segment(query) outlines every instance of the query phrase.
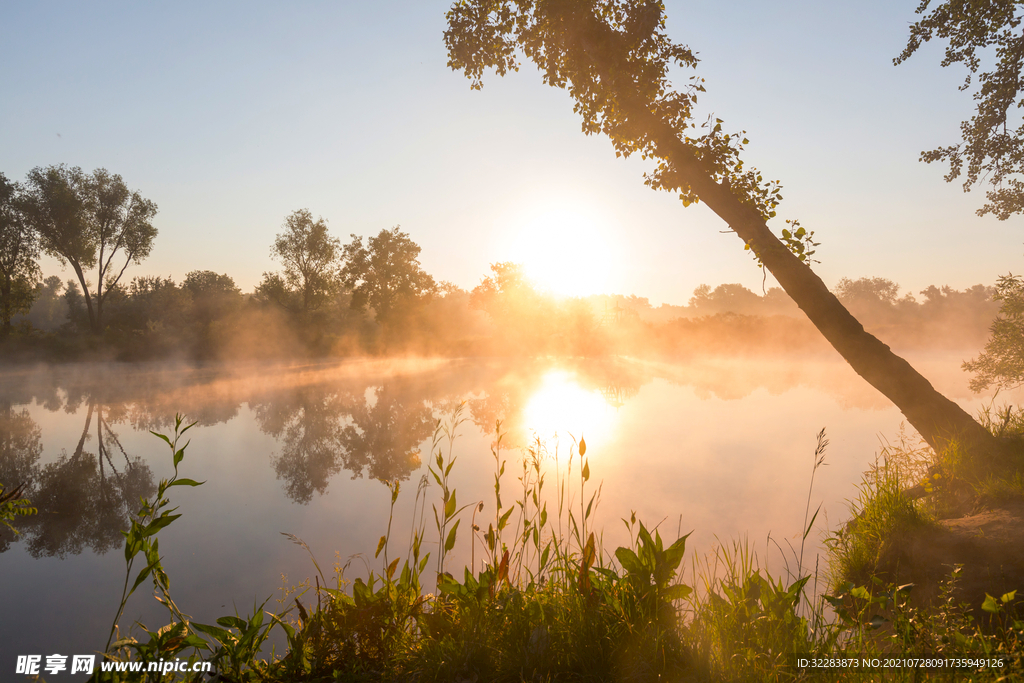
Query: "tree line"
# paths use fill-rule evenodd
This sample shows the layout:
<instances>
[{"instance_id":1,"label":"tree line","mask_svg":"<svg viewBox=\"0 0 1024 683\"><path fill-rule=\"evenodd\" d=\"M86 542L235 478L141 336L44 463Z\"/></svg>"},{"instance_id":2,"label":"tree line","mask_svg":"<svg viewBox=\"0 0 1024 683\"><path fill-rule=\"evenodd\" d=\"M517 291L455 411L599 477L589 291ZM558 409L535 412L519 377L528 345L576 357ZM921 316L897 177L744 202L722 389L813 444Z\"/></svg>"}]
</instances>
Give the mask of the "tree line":
<instances>
[{"instance_id":1,"label":"tree line","mask_svg":"<svg viewBox=\"0 0 1024 683\"><path fill-rule=\"evenodd\" d=\"M386 345L412 328L423 327L425 309L432 301L462 292L448 283L437 283L419 264L420 247L398 226L365 240L354 234L346 245L328 231L326 221L303 209L289 214L271 247L271 255L283 266L279 272L265 273L252 295L243 295L230 275L192 270L180 284L168 278L139 276L127 281L126 271L149 256L158 231L153 224L158 205L129 188L121 177L101 168L88 174L77 167L56 165L31 170L23 183L13 182L0 173L0 336L9 340L18 321L22 338L38 331L62 331L63 341L52 340L56 348L70 354L111 344L127 356L161 354L170 348L187 349L190 355L209 356L218 342L234 334L253 338L273 328L282 338L277 347L297 342L315 351L329 351L340 336L355 337L361 346ZM53 257L76 276L65 284L55 275L42 280L38 260L43 253ZM67 320L61 320L59 298L64 298Z\"/></svg>"},{"instance_id":2,"label":"tree line","mask_svg":"<svg viewBox=\"0 0 1024 683\"><path fill-rule=\"evenodd\" d=\"M681 352L731 352L748 349L782 351L789 347L812 348L820 339L799 320L799 308L781 288L770 288L761 296L738 284L700 285L685 306L652 307L646 298L612 294L560 300L534 287L519 264L499 261L471 292L434 278L419 263L420 247L397 225L367 239L352 234L347 244L331 233L326 220L303 208L287 215L269 250L281 270L265 273L252 293L243 293L230 275L204 270L189 271L181 282L158 276L125 277L125 272L150 254L157 231L153 224L157 204L128 189L122 178L101 168L89 173L63 165L32 169L22 184L0 176L0 328L10 350L19 345L52 358L113 357L124 359L167 358L252 358L397 353L448 355L496 355L533 353L670 355ZM978 285L962 292L934 285L922 291L920 301L890 280L878 278L841 279L833 294L867 326L904 345L977 347L996 313L995 288ZM55 257L75 275L65 283L57 276L41 277L37 259L43 252Z\"/></svg>"}]
</instances>

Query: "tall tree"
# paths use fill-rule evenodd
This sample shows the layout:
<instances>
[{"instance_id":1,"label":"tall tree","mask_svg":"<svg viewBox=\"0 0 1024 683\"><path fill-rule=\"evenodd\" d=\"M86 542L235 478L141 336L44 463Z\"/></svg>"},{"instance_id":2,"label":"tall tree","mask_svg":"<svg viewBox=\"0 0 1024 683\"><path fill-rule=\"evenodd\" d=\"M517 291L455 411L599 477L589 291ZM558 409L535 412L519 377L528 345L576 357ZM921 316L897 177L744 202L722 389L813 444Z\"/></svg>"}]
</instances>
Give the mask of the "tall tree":
<instances>
[{"instance_id":1,"label":"tall tree","mask_svg":"<svg viewBox=\"0 0 1024 683\"><path fill-rule=\"evenodd\" d=\"M43 250L73 268L82 290L92 331L97 334L103 331L103 305L108 295L116 286L129 265L141 263L150 253L157 231L151 222L158 210L155 203L128 189L121 176L101 168L88 175L79 168L59 165L33 169L28 175L26 214L32 227L38 235ZM95 291L90 291L86 270L96 267Z\"/></svg>"},{"instance_id":2,"label":"tall tree","mask_svg":"<svg viewBox=\"0 0 1024 683\"><path fill-rule=\"evenodd\" d=\"M391 230L382 230L377 236L368 238L368 246L363 246L363 237L352 235L352 241L344 247L344 266L341 272L343 282L352 293L351 306L358 310L373 307L376 320L386 328L391 326L415 303L435 290L434 279L421 268L418 258L421 248L396 226Z\"/></svg>"},{"instance_id":3,"label":"tall tree","mask_svg":"<svg viewBox=\"0 0 1024 683\"><path fill-rule=\"evenodd\" d=\"M18 184L11 182L0 172L0 337L6 337L10 335L12 318L19 313L28 311L34 298L34 284L39 279L40 271L37 263L38 251L37 241L26 220L22 208L21 189Z\"/></svg>"},{"instance_id":4,"label":"tall tree","mask_svg":"<svg viewBox=\"0 0 1024 683\"><path fill-rule=\"evenodd\" d=\"M285 280L290 287L300 293L302 311L308 312L319 308L337 288L340 251L340 241L328 233L327 225L322 217L314 221L308 208L293 212L285 219L284 232L278 234L271 249L271 255L281 261L285 268Z\"/></svg>"},{"instance_id":5,"label":"tall tree","mask_svg":"<svg viewBox=\"0 0 1024 683\"><path fill-rule=\"evenodd\" d=\"M923 376L862 327L809 267L810 233L784 231L780 240L767 226L781 198L779 186L743 164L740 156L746 141L743 135L724 132L721 119L711 119L700 129L693 123L692 108L704 86L696 75L685 89L675 90L667 78L671 67L695 68L699 60L689 48L673 43L665 33L664 4L656 0L466 0L456 3L447 14L446 42L450 67L464 72L479 90L483 71L492 68L500 75L519 68L519 53L535 63L547 84L568 90L586 134L603 133L609 137L618 156L637 154L656 160L656 169L645 177L648 186L677 193L685 205L699 201L708 205L754 253L817 328L855 371L892 401L932 447L941 448L955 438L985 453L997 452L997 440L959 406L936 391Z\"/></svg>"}]
</instances>

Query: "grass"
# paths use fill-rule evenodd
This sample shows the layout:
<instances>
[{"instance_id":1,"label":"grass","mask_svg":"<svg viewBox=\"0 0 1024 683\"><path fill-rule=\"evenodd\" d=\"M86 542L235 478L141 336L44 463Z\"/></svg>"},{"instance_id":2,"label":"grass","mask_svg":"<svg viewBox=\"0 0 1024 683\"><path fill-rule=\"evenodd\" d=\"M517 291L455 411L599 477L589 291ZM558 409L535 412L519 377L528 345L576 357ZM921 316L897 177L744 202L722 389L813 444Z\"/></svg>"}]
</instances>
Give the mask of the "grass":
<instances>
[{"instance_id":1,"label":"grass","mask_svg":"<svg viewBox=\"0 0 1024 683\"><path fill-rule=\"evenodd\" d=\"M848 581L862 583L877 575L890 547L901 542L923 527L935 524L933 517L924 511L905 493L908 467L899 456L907 454L886 446L871 469L865 475L857 490L858 494L851 506L854 516L848 523L831 534L826 540L830 555L830 578L833 585L840 585Z\"/></svg>"},{"instance_id":2,"label":"grass","mask_svg":"<svg viewBox=\"0 0 1024 683\"><path fill-rule=\"evenodd\" d=\"M927 611L909 604L910 587L889 584L871 573L879 551L911 525L927 523L925 514L902 494L901 481L916 466L906 450L889 449L865 478L857 502L858 517L833 542L834 579L826 592L817 593L818 572L804 568L803 542L784 571L771 571L746 542L735 542L690 562L690 581L682 581L687 536L668 541L633 515L623 519L631 543L607 553L593 519L601 488L593 485L585 440L574 441L567 454L548 453L538 440L523 453L513 482L499 422L493 439L493 512L485 528L482 501L459 505L451 474L457 462L454 446L462 414L458 412L436 427L428 475L437 486L418 485L408 546L396 555L392 530L395 504L401 494L399 483L386 481L392 509L368 575L349 580L340 561L325 575L309 547L299 537L289 537L309 553L315 572L313 583L287 589L276 612L258 603L250 615L225 615L212 624L194 623L171 599L168 578L160 566L157 533L176 519L167 497L174 485L199 485L176 474L186 448L177 444L185 430L179 418L173 437L162 437L173 453L175 474L144 507L126 538L126 596L135 557L147 558L131 590L150 578L169 611L169 624L152 631L138 624L108 647L106 662L161 659L211 663L218 680L245 682L394 681L628 681L731 681L1018 680L1024 675L1024 625L1014 617L1015 593L989 597L982 608L990 621L984 632L953 595L959 571L951 573L938 606ZM863 667L875 659L966 655L1001 659L1002 666L933 670ZM95 681L208 680L206 674L96 672ZM450 568L448 555L460 536L469 535L474 548L470 567ZM857 669L811 669L800 660L857 660ZM282 654L263 650L270 633L278 628L288 642ZM820 433L811 476L823 463L827 441ZM815 525L807 498L804 539ZM859 571L867 578L857 582L842 579ZM436 557L424 550L436 540Z\"/></svg>"}]
</instances>

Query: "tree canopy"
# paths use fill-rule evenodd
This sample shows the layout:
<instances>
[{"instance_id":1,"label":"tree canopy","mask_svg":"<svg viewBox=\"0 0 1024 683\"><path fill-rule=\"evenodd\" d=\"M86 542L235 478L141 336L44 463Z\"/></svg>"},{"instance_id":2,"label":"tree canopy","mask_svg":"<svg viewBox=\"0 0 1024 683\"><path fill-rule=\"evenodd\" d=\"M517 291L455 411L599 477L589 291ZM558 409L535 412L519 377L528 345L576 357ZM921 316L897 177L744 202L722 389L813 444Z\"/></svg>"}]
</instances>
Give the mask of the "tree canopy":
<instances>
[{"instance_id":1,"label":"tree canopy","mask_svg":"<svg viewBox=\"0 0 1024 683\"><path fill-rule=\"evenodd\" d=\"M271 248L271 255L284 265L284 280L291 289L300 292L301 310L308 312L318 309L336 290L339 283L338 272L340 265L340 240L329 234L326 222L322 217L314 221L308 208L294 211L285 219L283 232L278 234Z\"/></svg>"},{"instance_id":2,"label":"tree canopy","mask_svg":"<svg viewBox=\"0 0 1024 683\"><path fill-rule=\"evenodd\" d=\"M341 271L341 276L346 288L352 292L351 306L360 311L368 306L374 310L377 321L386 327L393 325L417 301L434 292L436 286L433 277L423 270L418 259L421 248L397 226L390 230L382 230L377 236L369 238L365 247L361 236L351 235L352 241L344 247L344 265Z\"/></svg>"},{"instance_id":3,"label":"tree canopy","mask_svg":"<svg viewBox=\"0 0 1024 683\"><path fill-rule=\"evenodd\" d=\"M991 189L986 193L988 201L977 213L982 216L991 213L1003 220L1024 210L1024 124L1018 112L1024 105L1021 74L1024 69L1024 36L1019 29L1023 18L1018 0L947 0L932 7L932 0L921 0L916 12L923 17L911 26L907 47L893 61L897 65L907 60L924 44L935 38L948 41L941 65L963 64L969 71L960 89L968 92L974 85L975 115L961 123L962 139L960 143L922 152L921 160L927 162L945 162L950 170L944 178L950 183L964 175L963 187L966 192L979 183L987 183ZM986 70L981 64L991 59L994 63Z\"/></svg>"},{"instance_id":4,"label":"tree canopy","mask_svg":"<svg viewBox=\"0 0 1024 683\"><path fill-rule=\"evenodd\" d=\"M1001 302L1000 314L991 326L991 336L981 354L976 358L963 364L963 369L975 374L970 383L970 388L977 393L993 385L1002 388L1014 388L1024 384L1024 277L1011 275L999 277L994 298Z\"/></svg>"},{"instance_id":5,"label":"tree canopy","mask_svg":"<svg viewBox=\"0 0 1024 683\"><path fill-rule=\"evenodd\" d=\"M84 297L92 330L98 334L103 328L103 305L109 293L116 287L125 271L133 263L138 264L148 256L158 231L151 222L157 211L157 205L134 191L130 191L121 176L101 168L88 175L79 168L59 165L30 170L27 178L26 201L26 217L38 236L43 250L74 269ZM91 291L85 270L96 267L95 290Z\"/></svg>"},{"instance_id":6,"label":"tree canopy","mask_svg":"<svg viewBox=\"0 0 1024 683\"><path fill-rule=\"evenodd\" d=\"M12 318L17 314L28 311L35 297L34 285L40 274L37 262L38 246L36 238L24 216L20 185L9 181L4 174L0 173L0 336L6 336L10 334Z\"/></svg>"}]
</instances>

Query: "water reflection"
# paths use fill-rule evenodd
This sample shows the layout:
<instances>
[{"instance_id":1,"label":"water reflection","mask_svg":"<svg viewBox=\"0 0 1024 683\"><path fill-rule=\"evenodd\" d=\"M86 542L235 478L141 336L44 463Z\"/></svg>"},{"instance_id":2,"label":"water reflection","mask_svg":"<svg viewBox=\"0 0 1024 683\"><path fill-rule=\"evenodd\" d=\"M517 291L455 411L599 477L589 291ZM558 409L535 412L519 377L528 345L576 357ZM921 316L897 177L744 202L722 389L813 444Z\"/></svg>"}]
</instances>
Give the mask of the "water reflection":
<instances>
[{"instance_id":1,"label":"water reflection","mask_svg":"<svg viewBox=\"0 0 1024 683\"><path fill-rule=\"evenodd\" d=\"M544 375L539 386L522 409L522 422L543 439L567 429L575 436L589 436L591 441L597 440L605 441L614 429L616 420L616 409L624 404L617 399L623 395L622 390L586 390L579 385L574 376L563 370L552 370ZM609 401L605 395L610 395L615 400Z\"/></svg>"},{"instance_id":2,"label":"water reflection","mask_svg":"<svg viewBox=\"0 0 1024 683\"><path fill-rule=\"evenodd\" d=\"M342 466L338 457L339 439L348 401L339 392L327 393L318 388L305 386L252 405L257 424L262 431L278 439L281 444L281 452L272 459L278 478L285 480L285 491L292 500L303 503L309 502L314 492L322 494L326 491L329 480Z\"/></svg>"},{"instance_id":3,"label":"water reflection","mask_svg":"<svg viewBox=\"0 0 1024 683\"><path fill-rule=\"evenodd\" d=\"M295 502L308 504L314 493L324 494L331 478L343 469L351 473L352 478L366 477L385 480L406 479L420 464L420 444L432 434L434 418L424 387L393 379L377 385L355 384L340 388L321 385L305 385L274 393L253 404L256 420L261 430L279 440L280 448L271 461L278 477L285 482L285 493Z\"/></svg>"},{"instance_id":4,"label":"water reflection","mask_svg":"<svg viewBox=\"0 0 1024 683\"><path fill-rule=\"evenodd\" d=\"M432 434L434 427L434 417L426 398L406 395L401 385L392 381L367 392L366 400L355 404L351 415L352 423L343 430L341 437L344 453L345 468L353 472L353 478L366 469L370 477L381 480L407 479L412 471L420 466L420 444Z\"/></svg>"},{"instance_id":5,"label":"water reflection","mask_svg":"<svg viewBox=\"0 0 1024 683\"><path fill-rule=\"evenodd\" d=\"M600 362L560 362L546 361L523 364L500 375L481 388L481 395L468 401L473 422L483 431L493 433L496 421L500 420L504 443L524 447L536 436L546 439L558 432L596 436L609 436L614 428L617 409L623 407L654 375L646 365L623 359L611 359Z\"/></svg>"},{"instance_id":6,"label":"water reflection","mask_svg":"<svg viewBox=\"0 0 1024 683\"><path fill-rule=\"evenodd\" d=\"M39 473L38 461L42 453L41 430L25 408L17 412L9 402L0 403L0 481L9 490L13 491L20 486L24 486L22 497L28 496L32 489L32 484L37 480ZM0 553L7 550L15 534L5 527L0 527Z\"/></svg>"},{"instance_id":7,"label":"water reflection","mask_svg":"<svg viewBox=\"0 0 1024 683\"><path fill-rule=\"evenodd\" d=\"M4 537L0 550L6 550L12 540L24 540L28 551L33 557L56 556L62 558L90 548L99 554L121 545L121 529L126 529L140 498L151 496L155 490L152 473L142 458L130 456L123 447L117 434L110 426L106 406L94 400L87 400L85 424L73 453L69 456L65 449L57 461L39 467L41 430L26 409L16 413L8 403L0 423L0 480L26 484L24 494L38 510L38 515L20 518L17 525L20 535L14 538ZM94 437L95 452L86 451L86 444ZM89 431L94 423L95 435Z\"/></svg>"},{"instance_id":8,"label":"water reflection","mask_svg":"<svg viewBox=\"0 0 1024 683\"><path fill-rule=\"evenodd\" d=\"M615 358L596 361L556 359L517 359L514 363L483 361L356 362L287 367L213 365L196 368L153 366L66 366L0 375L0 480L10 486L26 483L26 495L40 510L40 515L19 521L26 547L35 556L78 554L88 547L100 553L121 543L118 531L126 526L139 497L153 492L153 475L145 461L126 452L116 430L167 430L175 413L181 412L205 426L239 419L245 405L254 413L256 428L277 440L269 462L288 500L304 505L328 491L332 479L344 471L353 478L408 479L418 467L436 421L465 399L470 419L487 435L500 419L507 446L527 446L535 434L546 440L557 431L585 436L592 445L617 439L616 430L641 388L655 379L690 388L698 399L748 400L757 393L780 394L802 385L836 397L842 407L873 407L881 400L844 365L820 358L802 357L775 360L709 359L683 365ZM35 418L43 411L66 413L85 424L68 441L44 452L41 429ZM940 379L938 387L954 397L961 390ZM15 539L0 535L0 552ZM941 361L952 369L965 387L958 365Z\"/></svg>"}]
</instances>

